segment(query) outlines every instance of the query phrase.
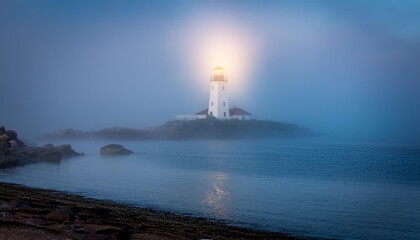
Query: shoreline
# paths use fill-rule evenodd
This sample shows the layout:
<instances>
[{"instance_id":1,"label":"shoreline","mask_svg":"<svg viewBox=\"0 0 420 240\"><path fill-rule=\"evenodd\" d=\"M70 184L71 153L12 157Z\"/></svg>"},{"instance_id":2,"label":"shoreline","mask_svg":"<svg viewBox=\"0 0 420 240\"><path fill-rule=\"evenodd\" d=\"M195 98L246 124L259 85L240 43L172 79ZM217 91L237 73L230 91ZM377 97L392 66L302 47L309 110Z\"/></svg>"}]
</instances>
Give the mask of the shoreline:
<instances>
[{"instance_id":1,"label":"shoreline","mask_svg":"<svg viewBox=\"0 0 420 240\"><path fill-rule=\"evenodd\" d=\"M303 239L279 233L261 231L240 227L229 226L219 221L197 217L187 216L169 212L125 205L107 200L99 200L59 191L27 187L22 185L0 182L0 239L138 239L154 239L158 240L173 239L277 239L290 240Z\"/></svg>"}]
</instances>

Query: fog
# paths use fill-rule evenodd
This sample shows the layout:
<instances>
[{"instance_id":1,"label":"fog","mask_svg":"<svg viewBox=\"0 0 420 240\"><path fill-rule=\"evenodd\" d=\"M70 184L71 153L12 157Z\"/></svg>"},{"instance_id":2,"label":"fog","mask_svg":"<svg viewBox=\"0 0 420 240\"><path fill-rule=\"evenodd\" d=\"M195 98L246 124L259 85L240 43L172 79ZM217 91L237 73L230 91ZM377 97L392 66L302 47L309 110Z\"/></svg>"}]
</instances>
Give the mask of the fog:
<instances>
[{"instance_id":1,"label":"fog","mask_svg":"<svg viewBox=\"0 0 420 240\"><path fill-rule=\"evenodd\" d=\"M26 137L33 137L63 128L90 130L116 126L138 128L156 126L173 119L176 114L195 113L207 107L209 94L209 79L215 66L219 64L225 67L229 83L230 103L253 113L253 118L298 123L324 135L342 138L408 140L420 140L420 1L166 1L0 1L0 123Z\"/></svg>"}]
</instances>

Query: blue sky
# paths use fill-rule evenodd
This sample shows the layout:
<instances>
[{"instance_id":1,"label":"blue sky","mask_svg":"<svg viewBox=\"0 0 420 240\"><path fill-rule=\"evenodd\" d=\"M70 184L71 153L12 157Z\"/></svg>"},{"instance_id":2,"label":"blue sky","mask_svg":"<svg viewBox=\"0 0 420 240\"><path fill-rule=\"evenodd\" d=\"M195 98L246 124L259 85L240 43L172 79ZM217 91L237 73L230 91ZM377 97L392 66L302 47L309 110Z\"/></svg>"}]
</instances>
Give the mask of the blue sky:
<instances>
[{"instance_id":1,"label":"blue sky","mask_svg":"<svg viewBox=\"0 0 420 240\"><path fill-rule=\"evenodd\" d=\"M208 100L209 77L215 64L225 65L230 87L230 103L252 112L255 118L298 123L329 135L347 137L401 139L418 139L420 135L420 2L416 1L172 1L63 1L0 1L0 122L7 127L17 129L22 136L33 136L68 127L86 130L117 126L138 128L158 125L172 119L175 114L196 112L206 107Z\"/></svg>"}]
</instances>

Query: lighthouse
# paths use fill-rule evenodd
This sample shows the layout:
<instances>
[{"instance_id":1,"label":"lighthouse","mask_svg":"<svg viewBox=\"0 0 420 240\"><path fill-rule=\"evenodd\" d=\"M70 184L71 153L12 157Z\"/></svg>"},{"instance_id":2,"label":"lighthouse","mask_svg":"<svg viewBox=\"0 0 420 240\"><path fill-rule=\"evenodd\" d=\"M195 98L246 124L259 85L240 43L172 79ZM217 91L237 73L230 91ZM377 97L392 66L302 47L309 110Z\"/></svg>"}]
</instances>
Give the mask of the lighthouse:
<instances>
[{"instance_id":1,"label":"lighthouse","mask_svg":"<svg viewBox=\"0 0 420 240\"><path fill-rule=\"evenodd\" d=\"M227 120L231 119L240 120L251 120L251 116L252 114L239 107L233 106L233 108L229 108L228 96L227 89L227 79L224 75L224 70L221 66L217 66L214 70L214 73L210 81L210 94L208 108L194 114L180 114L175 116L176 120L190 121L191 120L205 119L209 117L213 117L219 120Z\"/></svg>"},{"instance_id":2,"label":"lighthouse","mask_svg":"<svg viewBox=\"0 0 420 240\"><path fill-rule=\"evenodd\" d=\"M230 119L229 106L227 88L227 83L228 83L227 79L224 75L224 70L221 66L217 66L214 70L214 74L211 78L210 83L210 93L208 109L208 115L215 117L219 119Z\"/></svg>"}]
</instances>

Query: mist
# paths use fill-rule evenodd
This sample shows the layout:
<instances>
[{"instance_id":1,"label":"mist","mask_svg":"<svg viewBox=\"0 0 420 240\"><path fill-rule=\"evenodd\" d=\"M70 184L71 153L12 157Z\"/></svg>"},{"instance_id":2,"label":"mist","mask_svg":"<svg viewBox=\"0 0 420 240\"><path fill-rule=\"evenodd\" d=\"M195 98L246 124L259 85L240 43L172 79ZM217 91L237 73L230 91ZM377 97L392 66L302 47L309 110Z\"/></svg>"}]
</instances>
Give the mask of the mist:
<instances>
[{"instance_id":1,"label":"mist","mask_svg":"<svg viewBox=\"0 0 420 240\"><path fill-rule=\"evenodd\" d=\"M136 128L156 126L173 119L176 114L195 113L207 107L209 94L209 79L215 66L224 65L229 82L230 104L242 107L253 114L253 118L296 123L310 128L324 135L345 138L392 139L398 141L420 140L420 2L414 1L166 1L0 1L0 123L26 137L34 137L63 128L90 130L116 126Z\"/></svg>"}]
</instances>

